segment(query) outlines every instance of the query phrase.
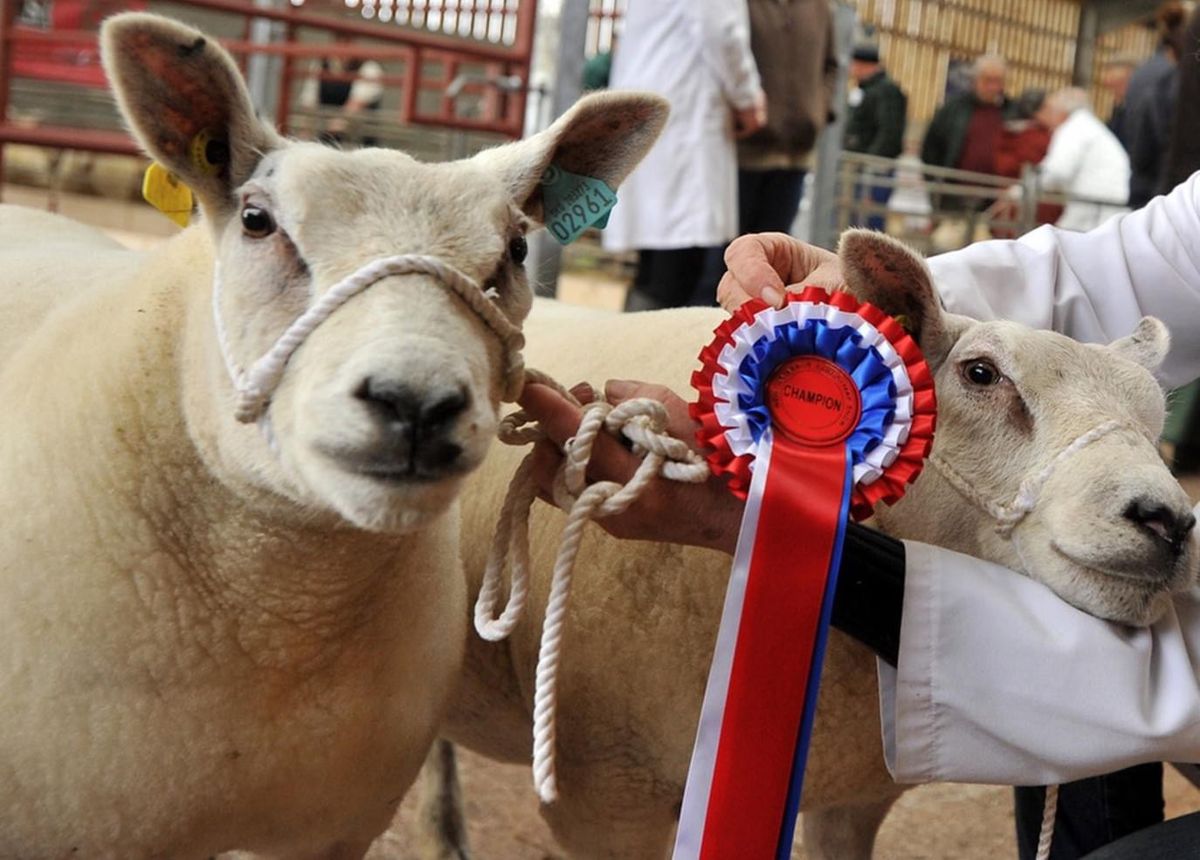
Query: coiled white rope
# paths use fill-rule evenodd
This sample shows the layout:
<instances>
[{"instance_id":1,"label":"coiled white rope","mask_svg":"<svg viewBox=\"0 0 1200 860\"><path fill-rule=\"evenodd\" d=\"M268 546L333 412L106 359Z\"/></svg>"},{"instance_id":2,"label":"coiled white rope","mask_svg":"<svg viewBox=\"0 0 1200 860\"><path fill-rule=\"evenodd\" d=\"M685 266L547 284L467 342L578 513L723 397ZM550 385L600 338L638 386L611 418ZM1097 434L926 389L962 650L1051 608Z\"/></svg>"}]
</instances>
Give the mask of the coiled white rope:
<instances>
[{"instance_id":1,"label":"coiled white rope","mask_svg":"<svg viewBox=\"0 0 1200 860\"><path fill-rule=\"evenodd\" d=\"M533 740L534 785L542 802L551 803L557 798L555 763L557 684L564 625L574 569L586 522L626 511L656 477L695 483L703 482L710 475L707 463L684 442L666 434L667 414L662 403L641 397L614 406L599 399L582 405L583 417L575 436L563 446L565 458L554 483L554 502L568 514L555 561L536 668ZM475 610L475 626L482 638L497 642L510 634L522 616L529 590L529 514L537 490L532 477L532 453L519 464L503 504ZM627 484L602 480L588 485L585 475L595 441L602 431L626 438L642 461ZM520 410L506 417L501 423L500 440L520 446L545 437ZM526 372L526 380L551 386L568 399L579 402L549 377L532 370ZM509 568L511 580L508 601L498 617L495 613L505 568Z\"/></svg>"},{"instance_id":2,"label":"coiled white rope","mask_svg":"<svg viewBox=\"0 0 1200 860\"><path fill-rule=\"evenodd\" d=\"M504 400L515 401L524 383L524 368L521 354L524 338L520 328L511 322L495 303L493 290L485 292L475 280L439 258L431 255L407 254L380 258L369 262L328 289L284 331L266 353L244 371L234 358L221 307L222 280L219 262L215 263L212 296L213 314L219 348L237 394L235 413L238 421L251 424L263 416L274 392L282 379L288 360L310 334L347 300L383 278L393 275L418 273L432 276L458 296L501 341L505 357L503 376Z\"/></svg>"}]
</instances>

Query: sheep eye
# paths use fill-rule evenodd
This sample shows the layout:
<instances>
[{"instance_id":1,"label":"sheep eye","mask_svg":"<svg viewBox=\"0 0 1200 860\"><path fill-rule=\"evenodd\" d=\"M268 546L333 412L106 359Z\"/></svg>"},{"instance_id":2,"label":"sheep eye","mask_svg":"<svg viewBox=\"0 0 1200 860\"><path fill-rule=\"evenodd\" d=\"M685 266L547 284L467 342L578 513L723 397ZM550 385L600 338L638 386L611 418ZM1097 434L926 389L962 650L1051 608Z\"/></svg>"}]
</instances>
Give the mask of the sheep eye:
<instances>
[{"instance_id":1,"label":"sheep eye","mask_svg":"<svg viewBox=\"0 0 1200 860\"><path fill-rule=\"evenodd\" d=\"M517 264L523 263L527 256L528 250L527 242L524 236L518 236L510 240L508 247L509 256L512 261Z\"/></svg>"},{"instance_id":2,"label":"sheep eye","mask_svg":"<svg viewBox=\"0 0 1200 860\"><path fill-rule=\"evenodd\" d=\"M276 228L273 218L266 210L253 206L245 206L241 213L241 218L244 234L253 238L263 238L273 233Z\"/></svg>"},{"instance_id":3,"label":"sheep eye","mask_svg":"<svg viewBox=\"0 0 1200 860\"><path fill-rule=\"evenodd\" d=\"M991 362L984 360L975 360L967 363L964 367L963 372L966 379L973 384L983 386L990 386L999 382L1002 376L995 366Z\"/></svg>"}]
</instances>

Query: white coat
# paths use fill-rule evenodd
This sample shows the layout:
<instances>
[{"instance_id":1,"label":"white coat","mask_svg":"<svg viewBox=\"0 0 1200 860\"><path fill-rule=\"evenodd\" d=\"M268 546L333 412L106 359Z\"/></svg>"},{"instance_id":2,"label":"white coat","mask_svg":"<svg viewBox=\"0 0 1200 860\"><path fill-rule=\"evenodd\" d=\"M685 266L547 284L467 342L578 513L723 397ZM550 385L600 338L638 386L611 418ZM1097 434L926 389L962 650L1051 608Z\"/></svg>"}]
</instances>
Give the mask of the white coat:
<instances>
[{"instance_id":1,"label":"white coat","mask_svg":"<svg viewBox=\"0 0 1200 860\"><path fill-rule=\"evenodd\" d=\"M1039 167L1044 188L1104 203L1075 201L1068 202L1056 224L1060 228L1079 231L1091 230L1116 214L1126 211L1125 205L1129 198L1131 169L1129 157L1119 140L1087 107L1081 107L1073 112L1054 132L1046 155Z\"/></svg>"},{"instance_id":2,"label":"white coat","mask_svg":"<svg viewBox=\"0 0 1200 860\"><path fill-rule=\"evenodd\" d=\"M604 248L614 251L720 246L737 235L737 170L732 111L752 106L760 89L759 74L750 50L748 16L745 0L629 0L621 39L614 54L611 87L655 91L670 100L671 113L660 139L618 191L619 201L604 232Z\"/></svg>"},{"instance_id":3,"label":"white coat","mask_svg":"<svg viewBox=\"0 0 1200 860\"><path fill-rule=\"evenodd\" d=\"M1051 785L1150 761L1200 761L1200 587L1179 598L1165 616L1149 628L1135 629L1099 620L1069 606L1043 585L1004 568L938 548L909 542L898 668L880 663L880 689L886 761L900 782L951 781ZM1163 382L1174 387L1200 375L1200 172L1170 193L1085 235L1044 226L1018 241L985 242L929 261L948 310L984 319L1003 317L1062 332L1084 341L1106 342L1131 332L1142 315L1160 316L1172 331L1171 351L1159 374Z\"/></svg>"}]
</instances>

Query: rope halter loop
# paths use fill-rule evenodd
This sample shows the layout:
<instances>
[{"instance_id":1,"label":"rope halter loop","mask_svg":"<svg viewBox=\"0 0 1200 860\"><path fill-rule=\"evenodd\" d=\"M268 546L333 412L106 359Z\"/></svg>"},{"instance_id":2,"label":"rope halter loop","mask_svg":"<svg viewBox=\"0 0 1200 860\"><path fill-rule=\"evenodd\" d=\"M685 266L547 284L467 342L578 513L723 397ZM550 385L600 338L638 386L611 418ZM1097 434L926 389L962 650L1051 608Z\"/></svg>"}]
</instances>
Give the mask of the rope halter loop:
<instances>
[{"instance_id":1,"label":"rope halter loop","mask_svg":"<svg viewBox=\"0 0 1200 860\"><path fill-rule=\"evenodd\" d=\"M533 766L535 787L543 803L556 800L555 752L558 674L567 608L575 565L587 520L618 514L629 508L658 475L671 480L699 483L709 478L709 465L684 442L666 434L667 414L661 402L646 398L628 400L614 406L598 398L582 407L584 415L575 436L563 445L565 460L554 481L554 500L568 514L553 571L536 668L534 701ZM508 637L522 617L529 591L529 516L537 491L532 475L533 455L529 453L518 468L504 500L475 609L475 629L484 640L498 641ZM586 473L596 439L604 432L626 439L642 460L628 483L603 481L587 484ZM523 445L546 437L521 411L503 418L498 436L506 444ZM527 372L528 381L548 385L578 406L578 401L550 378L533 370ZM506 566L510 570L511 582L507 605L498 616L495 612Z\"/></svg>"},{"instance_id":2,"label":"rope halter loop","mask_svg":"<svg viewBox=\"0 0 1200 860\"><path fill-rule=\"evenodd\" d=\"M425 274L431 276L453 292L471 309L498 338L504 351L503 398L506 402L515 401L524 383L524 368L521 353L525 340L520 328L512 323L496 305L494 290L485 291L475 280L435 255L406 254L380 258L367 263L332 286L289 326L270 348L247 370L243 370L233 358L221 310L222 277L219 260L215 263L212 296L214 321L220 350L237 395L235 415L239 422L253 423L263 416L293 354L310 334L346 301L385 277L403 274Z\"/></svg>"},{"instance_id":3,"label":"rope halter loop","mask_svg":"<svg viewBox=\"0 0 1200 860\"><path fill-rule=\"evenodd\" d=\"M1102 423L1080 435L1056 454L1042 469L1026 477L1021 483L1013 500L1006 503L988 499L973 486L971 482L935 451L929 456L929 463L964 497L997 521L996 532L1002 537L1011 538L1013 531L1036 506L1042 490L1056 469L1085 447L1119 429L1129 429L1144 438L1144 434L1121 422L1111 420Z\"/></svg>"}]
</instances>

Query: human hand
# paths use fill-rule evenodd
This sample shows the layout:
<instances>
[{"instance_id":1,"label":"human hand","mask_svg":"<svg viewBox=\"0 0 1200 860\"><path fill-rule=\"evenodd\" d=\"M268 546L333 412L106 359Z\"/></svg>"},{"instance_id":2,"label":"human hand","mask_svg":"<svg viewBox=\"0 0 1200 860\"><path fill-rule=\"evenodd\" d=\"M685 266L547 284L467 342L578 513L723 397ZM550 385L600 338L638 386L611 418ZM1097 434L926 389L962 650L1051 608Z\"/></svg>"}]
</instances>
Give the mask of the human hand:
<instances>
[{"instance_id":1,"label":"human hand","mask_svg":"<svg viewBox=\"0 0 1200 860\"><path fill-rule=\"evenodd\" d=\"M635 503L623 513L595 520L603 528L617 538L669 542L717 549L732 554L737 544L743 503L731 494L723 481L711 475L706 482L697 485L655 477ZM533 475L543 501L551 501L555 476L563 461L562 444L577 431L583 415L579 408L545 385L527 385L519 401L527 415L538 422L549 438L535 445ZM605 397L612 404L644 396L664 403L668 414L668 432L677 438L692 441L697 426L688 415L686 402L665 387L645 383L611 380L606 384ZM626 483L633 475L641 460L613 437L602 433L596 440L587 472L588 481L608 480ZM582 401L590 400L590 389L579 385L571 392Z\"/></svg>"},{"instance_id":2,"label":"human hand","mask_svg":"<svg viewBox=\"0 0 1200 860\"><path fill-rule=\"evenodd\" d=\"M756 95L754 103L748 107L734 110L735 137L744 138L753 134L765 126L767 121L767 106L765 93L760 89Z\"/></svg>"},{"instance_id":3,"label":"human hand","mask_svg":"<svg viewBox=\"0 0 1200 860\"><path fill-rule=\"evenodd\" d=\"M832 290L840 288L844 282L839 261L836 255L824 249L801 242L784 233L763 233L745 235L734 240L725 251L724 260L728 270L718 285L717 298L721 305L731 313L751 298L758 298L777 308L783 304L787 285L802 283Z\"/></svg>"}]
</instances>

